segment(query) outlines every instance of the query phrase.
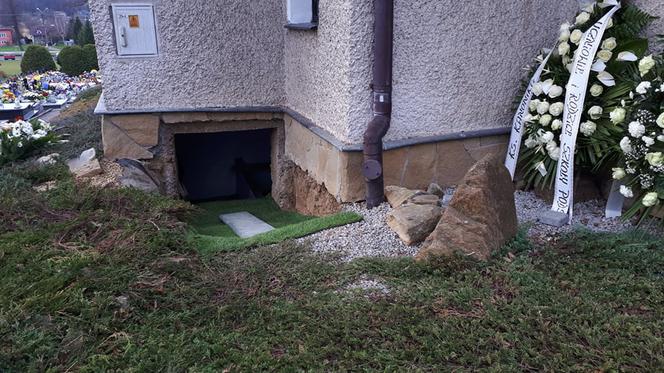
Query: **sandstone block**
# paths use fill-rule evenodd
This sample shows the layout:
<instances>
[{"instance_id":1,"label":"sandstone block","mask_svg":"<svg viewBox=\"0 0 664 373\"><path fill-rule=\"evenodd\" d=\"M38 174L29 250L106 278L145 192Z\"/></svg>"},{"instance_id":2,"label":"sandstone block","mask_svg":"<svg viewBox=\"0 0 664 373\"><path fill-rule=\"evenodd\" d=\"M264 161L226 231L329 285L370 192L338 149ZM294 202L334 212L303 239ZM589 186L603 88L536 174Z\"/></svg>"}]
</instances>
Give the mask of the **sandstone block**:
<instances>
[{"instance_id":1,"label":"sandstone block","mask_svg":"<svg viewBox=\"0 0 664 373\"><path fill-rule=\"evenodd\" d=\"M420 205L412 204L398 207L389 213L387 217L387 223L399 236L401 240L408 245L413 245L425 240L428 235L434 230L440 219L443 212L443 208L432 205Z\"/></svg>"},{"instance_id":2,"label":"sandstone block","mask_svg":"<svg viewBox=\"0 0 664 373\"><path fill-rule=\"evenodd\" d=\"M417 256L417 260L425 260L431 256L446 256L458 251L486 260L492 253L500 248L516 235L518 227L514 197L514 187L508 171L504 166L502 157L495 155L489 155L473 166L458 187L450 204L434 231L427 239L422 249Z\"/></svg>"},{"instance_id":3,"label":"sandstone block","mask_svg":"<svg viewBox=\"0 0 664 373\"><path fill-rule=\"evenodd\" d=\"M138 144L123 131L108 120L102 123L102 137L104 152L104 157L111 160L126 158L133 159L151 159L155 156L150 151Z\"/></svg>"},{"instance_id":4,"label":"sandstone block","mask_svg":"<svg viewBox=\"0 0 664 373\"><path fill-rule=\"evenodd\" d=\"M421 193L420 191L412 190L405 188L397 186L389 186L385 188L385 194L388 202L394 209L400 206L412 197L413 197Z\"/></svg>"},{"instance_id":5,"label":"sandstone block","mask_svg":"<svg viewBox=\"0 0 664 373\"><path fill-rule=\"evenodd\" d=\"M159 129L160 121L158 116L154 115L123 115L121 116L114 116L110 117L113 124L114 124L128 135L133 141L142 146L147 147L157 146L159 139Z\"/></svg>"}]
</instances>

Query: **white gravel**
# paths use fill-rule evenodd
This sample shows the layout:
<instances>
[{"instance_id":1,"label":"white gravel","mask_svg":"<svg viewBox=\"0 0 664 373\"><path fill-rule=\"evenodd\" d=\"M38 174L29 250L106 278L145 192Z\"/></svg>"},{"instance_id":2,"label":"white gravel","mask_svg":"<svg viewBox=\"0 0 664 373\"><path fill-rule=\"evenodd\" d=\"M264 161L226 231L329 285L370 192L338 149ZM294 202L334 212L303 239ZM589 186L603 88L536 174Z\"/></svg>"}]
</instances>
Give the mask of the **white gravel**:
<instances>
[{"instance_id":1,"label":"white gravel","mask_svg":"<svg viewBox=\"0 0 664 373\"><path fill-rule=\"evenodd\" d=\"M368 257L389 257L414 256L419 250L422 245L407 247L386 224L386 215L392 208L386 203L375 209L367 210L363 203L344 205L344 210L358 213L364 216L364 221L357 223L321 232L299 240L311 243L315 252L328 253L341 253L344 260L350 261L357 258ZM538 218L545 212L551 208L550 204L539 198L532 192L516 191L515 199L519 224L529 226L528 236L535 242L549 242L569 232L582 227L598 232L623 232L634 228L633 222L625 221L619 218L613 219L604 218L605 201L592 201L575 204L572 224L557 228L538 223ZM649 228L650 233L661 234L661 227Z\"/></svg>"},{"instance_id":2,"label":"white gravel","mask_svg":"<svg viewBox=\"0 0 664 373\"><path fill-rule=\"evenodd\" d=\"M387 203L368 211L363 203L344 205L343 210L356 212L364 217L363 221L333 229L327 230L302 239L299 241L311 243L315 252L341 252L345 261L363 257L388 257L413 256L419 251L419 246L406 246L386 224L386 217L391 208Z\"/></svg>"}]
</instances>

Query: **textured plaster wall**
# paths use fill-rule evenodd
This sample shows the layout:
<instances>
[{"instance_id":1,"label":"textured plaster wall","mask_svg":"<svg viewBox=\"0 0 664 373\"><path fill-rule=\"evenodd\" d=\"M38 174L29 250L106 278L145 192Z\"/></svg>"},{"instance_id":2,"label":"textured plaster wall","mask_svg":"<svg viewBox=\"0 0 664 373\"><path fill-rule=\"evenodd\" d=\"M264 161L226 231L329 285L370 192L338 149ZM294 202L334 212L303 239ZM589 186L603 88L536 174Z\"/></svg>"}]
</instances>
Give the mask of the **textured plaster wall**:
<instances>
[{"instance_id":1,"label":"textured plaster wall","mask_svg":"<svg viewBox=\"0 0 664 373\"><path fill-rule=\"evenodd\" d=\"M395 0L394 110L392 127L387 139L401 139L507 126L512 116L512 102L523 74L522 68L531 61L540 48L554 44L560 23L572 18L579 5L573 0L556 1L546 0L476 0L472 1L440 0L419 1ZM354 128L350 137L356 141L361 138L362 128ZM366 121L366 114L357 113L356 122Z\"/></svg>"},{"instance_id":2,"label":"textured plaster wall","mask_svg":"<svg viewBox=\"0 0 664 373\"><path fill-rule=\"evenodd\" d=\"M128 1L90 0L101 69L104 75L105 104L108 110L133 110L248 106L279 105L284 103L284 71L283 67L284 35L283 23L284 5L281 0L225 0L203 1L181 0ZM116 53L110 6L113 2L122 3L155 3L160 53L157 58L119 58Z\"/></svg>"},{"instance_id":3,"label":"textured plaster wall","mask_svg":"<svg viewBox=\"0 0 664 373\"><path fill-rule=\"evenodd\" d=\"M286 101L289 107L303 115L341 140L348 141L349 107L355 103L351 99L351 76L348 68L353 59L350 53L352 41L351 30L353 21L366 22L370 20L355 20L351 18L352 11L351 0L340 0L330 1L324 0L319 2L319 27L317 31L288 30L285 37L285 83Z\"/></svg>"}]
</instances>

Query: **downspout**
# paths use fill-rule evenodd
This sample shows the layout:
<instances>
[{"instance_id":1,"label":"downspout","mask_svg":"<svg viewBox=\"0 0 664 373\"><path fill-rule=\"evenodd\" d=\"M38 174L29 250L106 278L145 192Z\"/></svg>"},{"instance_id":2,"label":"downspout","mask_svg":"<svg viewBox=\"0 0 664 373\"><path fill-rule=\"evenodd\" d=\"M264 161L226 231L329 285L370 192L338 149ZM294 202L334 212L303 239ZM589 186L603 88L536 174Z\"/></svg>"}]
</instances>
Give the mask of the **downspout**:
<instances>
[{"instance_id":1,"label":"downspout","mask_svg":"<svg viewBox=\"0 0 664 373\"><path fill-rule=\"evenodd\" d=\"M370 122L364 134L364 140L363 151L364 155L363 174L366 180L367 188L366 198L367 208L372 209L385 202L384 187L383 156L383 139L390 127L392 107L392 72L393 50L393 0L374 0L374 44L373 48L374 60L372 86L372 102L373 118Z\"/></svg>"}]
</instances>

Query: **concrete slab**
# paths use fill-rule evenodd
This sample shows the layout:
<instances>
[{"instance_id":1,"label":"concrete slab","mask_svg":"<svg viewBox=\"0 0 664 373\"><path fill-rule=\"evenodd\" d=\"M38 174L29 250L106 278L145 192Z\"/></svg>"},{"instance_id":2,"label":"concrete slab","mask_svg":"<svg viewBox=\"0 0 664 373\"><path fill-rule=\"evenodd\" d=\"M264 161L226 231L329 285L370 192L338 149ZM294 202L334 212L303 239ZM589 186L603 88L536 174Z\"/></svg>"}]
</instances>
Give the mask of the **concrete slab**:
<instances>
[{"instance_id":1,"label":"concrete slab","mask_svg":"<svg viewBox=\"0 0 664 373\"><path fill-rule=\"evenodd\" d=\"M242 238L249 238L259 234L265 233L273 230L275 228L248 212L238 212L240 213L224 214L219 216L220 220L231 228L235 234Z\"/></svg>"},{"instance_id":2,"label":"concrete slab","mask_svg":"<svg viewBox=\"0 0 664 373\"><path fill-rule=\"evenodd\" d=\"M547 210L539 219L541 223L555 227L561 227L569 223L569 216L566 214L551 210Z\"/></svg>"}]
</instances>

